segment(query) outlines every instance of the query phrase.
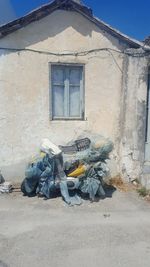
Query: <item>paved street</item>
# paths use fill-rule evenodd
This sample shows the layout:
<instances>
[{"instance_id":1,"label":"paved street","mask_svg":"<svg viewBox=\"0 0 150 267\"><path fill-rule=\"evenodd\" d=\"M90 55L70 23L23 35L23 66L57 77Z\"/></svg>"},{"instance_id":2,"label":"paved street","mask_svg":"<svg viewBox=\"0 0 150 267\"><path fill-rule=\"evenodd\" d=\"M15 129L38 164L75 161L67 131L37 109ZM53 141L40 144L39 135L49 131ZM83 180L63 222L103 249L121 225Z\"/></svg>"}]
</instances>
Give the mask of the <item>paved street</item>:
<instances>
[{"instance_id":1,"label":"paved street","mask_svg":"<svg viewBox=\"0 0 150 267\"><path fill-rule=\"evenodd\" d=\"M0 195L0 266L3 267L61 267L117 267L150 267L150 204L139 198L135 192L122 193L115 191L112 197L93 204L88 201L84 201L83 205L79 207L68 207L60 198L46 201L36 198L25 198L19 193L7 195Z\"/></svg>"}]
</instances>

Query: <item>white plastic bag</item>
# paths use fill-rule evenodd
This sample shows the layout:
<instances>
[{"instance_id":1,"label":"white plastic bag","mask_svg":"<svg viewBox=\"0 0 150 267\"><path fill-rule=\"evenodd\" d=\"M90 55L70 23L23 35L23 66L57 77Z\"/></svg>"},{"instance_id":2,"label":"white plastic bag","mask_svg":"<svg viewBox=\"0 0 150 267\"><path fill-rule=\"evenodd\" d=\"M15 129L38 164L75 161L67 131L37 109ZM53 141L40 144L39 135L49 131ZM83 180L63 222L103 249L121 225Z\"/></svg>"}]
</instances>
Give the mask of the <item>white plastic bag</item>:
<instances>
[{"instance_id":1,"label":"white plastic bag","mask_svg":"<svg viewBox=\"0 0 150 267\"><path fill-rule=\"evenodd\" d=\"M59 148L59 147L54 144L49 140L47 139L43 139L42 142L41 147L41 151L45 152L46 153L51 153L53 155L57 155L61 153L62 152Z\"/></svg>"}]
</instances>

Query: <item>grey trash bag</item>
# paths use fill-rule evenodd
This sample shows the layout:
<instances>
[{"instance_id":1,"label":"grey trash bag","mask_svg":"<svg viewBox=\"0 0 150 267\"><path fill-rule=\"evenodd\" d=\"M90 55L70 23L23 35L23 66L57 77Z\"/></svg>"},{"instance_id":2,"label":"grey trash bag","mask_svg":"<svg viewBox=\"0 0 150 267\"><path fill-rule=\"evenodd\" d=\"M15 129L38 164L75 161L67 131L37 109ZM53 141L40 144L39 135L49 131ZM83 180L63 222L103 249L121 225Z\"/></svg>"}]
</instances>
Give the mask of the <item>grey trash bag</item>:
<instances>
[{"instance_id":1,"label":"grey trash bag","mask_svg":"<svg viewBox=\"0 0 150 267\"><path fill-rule=\"evenodd\" d=\"M95 164L93 165L95 166L91 166L91 168L87 171L83 180L80 186L80 190L84 193L89 194L90 199L93 201L94 201L96 195L97 195L104 198L105 196L105 192L103 188L103 183L104 185L103 178L106 174L107 170L105 167L105 164L99 162Z\"/></svg>"},{"instance_id":2,"label":"grey trash bag","mask_svg":"<svg viewBox=\"0 0 150 267\"><path fill-rule=\"evenodd\" d=\"M54 184L56 183L48 177L49 178L44 179L46 180L40 181L40 182L37 188L36 193L37 194L39 194L43 196L48 199L54 198L57 197L60 191L59 186L58 184Z\"/></svg>"},{"instance_id":3,"label":"grey trash bag","mask_svg":"<svg viewBox=\"0 0 150 267\"><path fill-rule=\"evenodd\" d=\"M76 193L72 195L72 193L70 196L67 184L67 181L61 181L60 186L61 193L62 197L67 204L71 206L77 205L81 205L82 204L82 200L81 199Z\"/></svg>"},{"instance_id":4,"label":"grey trash bag","mask_svg":"<svg viewBox=\"0 0 150 267\"><path fill-rule=\"evenodd\" d=\"M31 165L30 163L26 169L25 173L26 177L23 181L21 185L21 190L25 196L31 197L36 195L36 190L40 179L41 173L42 175L42 170L39 169L38 164L39 163L32 163Z\"/></svg>"},{"instance_id":5,"label":"grey trash bag","mask_svg":"<svg viewBox=\"0 0 150 267\"><path fill-rule=\"evenodd\" d=\"M98 190L100 185L100 181L97 180L93 178L88 178L86 179L85 179L83 184L80 188L83 193L88 194L89 194L89 198L92 200L96 199L95 198L95 196Z\"/></svg>"},{"instance_id":6,"label":"grey trash bag","mask_svg":"<svg viewBox=\"0 0 150 267\"><path fill-rule=\"evenodd\" d=\"M30 179L34 177L36 177L40 178L41 174L42 174L42 170L37 166L37 163L31 163L31 165L30 163L26 169L25 173L25 177L28 179Z\"/></svg>"},{"instance_id":7,"label":"grey trash bag","mask_svg":"<svg viewBox=\"0 0 150 267\"><path fill-rule=\"evenodd\" d=\"M92 178L86 178L82 183L80 187L81 192L89 195L89 197L93 202L94 200L96 195L100 196L98 197L103 197L104 199L105 195L105 192L101 183L98 179Z\"/></svg>"}]
</instances>

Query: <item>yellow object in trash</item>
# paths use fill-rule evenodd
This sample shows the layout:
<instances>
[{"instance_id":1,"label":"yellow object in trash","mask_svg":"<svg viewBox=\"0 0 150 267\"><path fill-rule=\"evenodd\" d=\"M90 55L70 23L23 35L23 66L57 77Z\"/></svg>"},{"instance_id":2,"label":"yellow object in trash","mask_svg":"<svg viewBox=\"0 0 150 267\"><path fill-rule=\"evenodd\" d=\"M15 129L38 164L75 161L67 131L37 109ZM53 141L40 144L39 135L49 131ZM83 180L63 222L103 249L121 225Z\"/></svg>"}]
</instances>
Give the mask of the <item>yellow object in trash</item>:
<instances>
[{"instance_id":1,"label":"yellow object in trash","mask_svg":"<svg viewBox=\"0 0 150 267\"><path fill-rule=\"evenodd\" d=\"M84 173L85 173L86 169L87 169L85 165L79 165L79 167L68 175L66 176L71 177L77 177Z\"/></svg>"},{"instance_id":2,"label":"yellow object in trash","mask_svg":"<svg viewBox=\"0 0 150 267\"><path fill-rule=\"evenodd\" d=\"M33 164L40 160L44 158L45 155L46 157L46 153L44 152L40 152L40 154L35 156L32 156L31 160L28 162L31 164Z\"/></svg>"},{"instance_id":3,"label":"yellow object in trash","mask_svg":"<svg viewBox=\"0 0 150 267\"><path fill-rule=\"evenodd\" d=\"M46 153L44 152L40 152L41 159L42 157L43 159L46 155Z\"/></svg>"}]
</instances>

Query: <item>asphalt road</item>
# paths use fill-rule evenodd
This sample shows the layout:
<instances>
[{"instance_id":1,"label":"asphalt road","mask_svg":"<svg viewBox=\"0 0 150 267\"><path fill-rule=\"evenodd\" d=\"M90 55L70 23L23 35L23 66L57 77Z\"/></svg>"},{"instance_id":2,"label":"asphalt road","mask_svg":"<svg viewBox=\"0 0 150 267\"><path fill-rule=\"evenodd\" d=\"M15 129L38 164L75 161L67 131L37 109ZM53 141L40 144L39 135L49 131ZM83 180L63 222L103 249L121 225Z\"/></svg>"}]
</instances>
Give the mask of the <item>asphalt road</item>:
<instances>
[{"instance_id":1,"label":"asphalt road","mask_svg":"<svg viewBox=\"0 0 150 267\"><path fill-rule=\"evenodd\" d=\"M150 267L150 204L139 198L135 192L123 193L116 191L112 197L93 204L88 201L84 201L83 205L79 207L68 207L60 198L46 201L36 198L25 198L19 193L7 195L0 195L0 267L84 267Z\"/></svg>"}]
</instances>

